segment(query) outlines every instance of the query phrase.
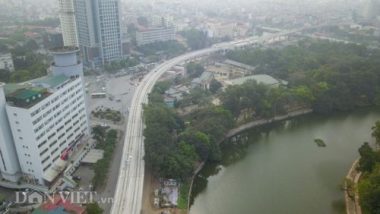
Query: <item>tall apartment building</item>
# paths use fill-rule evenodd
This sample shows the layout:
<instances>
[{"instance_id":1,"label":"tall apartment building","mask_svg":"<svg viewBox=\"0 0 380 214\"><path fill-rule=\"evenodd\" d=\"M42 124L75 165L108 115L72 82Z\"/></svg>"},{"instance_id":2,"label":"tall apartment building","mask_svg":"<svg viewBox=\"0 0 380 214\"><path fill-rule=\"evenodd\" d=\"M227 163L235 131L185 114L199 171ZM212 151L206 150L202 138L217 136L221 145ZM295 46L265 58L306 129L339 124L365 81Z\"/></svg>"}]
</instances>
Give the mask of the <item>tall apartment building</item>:
<instances>
[{"instance_id":1,"label":"tall apartment building","mask_svg":"<svg viewBox=\"0 0 380 214\"><path fill-rule=\"evenodd\" d=\"M162 27L160 28L151 28L137 31L136 33L136 37L137 45L139 46L153 43L166 41L175 40L175 29L174 27L170 27L166 28L167 27Z\"/></svg>"},{"instance_id":2,"label":"tall apartment building","mask_svg":"<svg viewBox=\"0 0 380 214\"><path fill-rule=\"evenodd\" d=\"M121 21L120 6L120 0L74 0L78 36L79 44L82 54L86 66L95 67L116 60L120 60L122 57L122 36L120 19Z\"/></svg>"},{"instance_id":3,"label":"tall apartment building","mask_svg":"<svg viewBox=\"0 0 380 214\"><path fill-rule=\"evenodd\" d=\"M6 110L6 102L4 88L5 84L0 83L0 139L0 167L1 177L5 179L13 182L17 182L21 176L20 169L19 160L18 160L12 134L9 124L9 122Z\"/></svg>"},{"instance_id":4,"label":"tall apartment building","mask_svg":"<svg viewBox=\"0 0 380 214\"><path fill-rule=\"evenodd\" d=\"M0 134L0 168L2 176L7 179L6 175L13 181L18 178L12 179L19 166L19 171L18 176L22 176L26 179L44 185L49 185L64 170L68 163L67 159L76 146L83 142L84 138L89 135L89 128L87 115L83 82L83 67L77 57L79 50L73 47L67 47L53 50L54 62L51 67L51 73L47 76L19 84L8 84L1 88L0 95L0 116L2 127ZM13 136L13 141L9 136ZM5 107L6 118L4 114Z\"/></svg>"},{"instance_id":5,"label":"tall apartment building","mask_svg":"<svg viewBox=\"0 0 380 214\"><path fill-rule=\"evenodd\" d=\"M64 45L67 46L73 46L77 47L78 46L78 42L76 25L74 8L74 4L73 0L58 0L59 6L59 16L60 20L63 39Z\"/></svg>"}]
</instances>

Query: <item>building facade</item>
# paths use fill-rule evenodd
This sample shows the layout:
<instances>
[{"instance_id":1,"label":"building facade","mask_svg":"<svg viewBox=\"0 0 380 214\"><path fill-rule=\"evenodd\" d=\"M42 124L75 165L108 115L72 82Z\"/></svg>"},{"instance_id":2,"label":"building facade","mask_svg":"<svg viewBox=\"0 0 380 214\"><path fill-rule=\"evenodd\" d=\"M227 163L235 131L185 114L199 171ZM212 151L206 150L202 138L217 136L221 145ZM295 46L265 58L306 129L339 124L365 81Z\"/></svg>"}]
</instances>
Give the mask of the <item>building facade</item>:
<instances>
[{"instance_id":1,"label":"building facade","mask_svg":"<svg viewBox=\"0 0 380 214\"><path fill-rule=\"evenodd\" d=\"M89 135L89 128L87 115L83 82L83 66L77 58L78 49L73 47L69 48L56 49L53 51L54 61L51 68L51 73L47 76L29 81L21 84L13 84L5 85L6 111L10 132L13 137L13 141L8 140L5 142L13 142L16 153L17 161L14 162L19 164L21 176L30 181L42 185L49 185L64 170L67 165L67 160L72 150ZM0 144L0 149L5 145Z\"/></svg>"},{"instance_id":2,"label":"building facade","mask_svg":"<svg viewBox=\"0 0 380 214\"><path fill-rule=\"evenodd\" d=\"M64 45L67 46L78 46L78 41L76 27L75 15L74 8L74 4L73 0L58 0L59 6L59 16L60 20L63 39Z\"/></svg>"},{"instance_id":3,"label":"building facade","mask_svg":"<svg viewBox=\"0 0 380 214\"><path fill-rule=\"evenodd\" d=\"M9 53L5 54L1 54L0 52L0 69L7 70L11 72L13 72L15 70L13 62L12 55Z\"/></svg>"},{"instance_id":4,"label":"building facade","mask_svg":"<svg viewBox=\"0 0 380 214\"><path fill-rule=\"evenodd\" d=\"M174 27L170 27L166 28L167 27L162 27L160 28L152 28L148 29L140 30L136 32L136 37L137 45L139 46L153 43L157 42L161 42L174 40L176 39L175 34L175 29Z\"/></svg>"},{"instance_id":5,"label":"building facade","mask_svg":"<svg viewBox=\"0 0 380 214\"><path fill-rule=\"evenodd\" d=\"M0 170L2 178L3 178L9 181L16 182L18 181L21 175L20 171L20 167L16 152L15 146L6 110L6 105L7 105L5 97L5 93L4 88L6 84L0 83L0 127L1 125L0 133Z\"/></svg>"},{"instance_id":6,"label":"building facade","mask_svg":"<svg viewBox=\"0 0 380 214\"><path fill-rule=\"evenodd\" d=\"M85 64L90 67L96 67L100 65L103 65L109 62L122 59L122 36L121 27L120 0L74 0L75 12L79 44Z\"/></svg>"}]
</instances>

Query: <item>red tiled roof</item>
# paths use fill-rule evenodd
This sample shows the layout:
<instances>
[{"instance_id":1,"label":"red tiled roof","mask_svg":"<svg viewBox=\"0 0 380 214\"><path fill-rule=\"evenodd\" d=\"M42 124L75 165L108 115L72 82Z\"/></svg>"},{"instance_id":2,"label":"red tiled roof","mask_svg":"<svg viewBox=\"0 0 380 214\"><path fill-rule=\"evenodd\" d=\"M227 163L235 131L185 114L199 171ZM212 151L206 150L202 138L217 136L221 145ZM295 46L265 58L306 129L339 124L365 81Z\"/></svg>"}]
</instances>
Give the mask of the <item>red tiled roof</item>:
<instances>
[{"instance_id":1,"label":"red tiled roof","mask_svg":"<svg viewBox=\"0 0 380 214\"><path fill-rule=\"evenodd\" d=\"M40 209L44 210L45 211L51 211L59 207L63 207L66 211L75 213L76 214L83 214L85 213L85 209L79 205L73 204L67 199L68 200L63 200L60 195L56 194L52 200L48 200L44 203L41 205Z\"/></svg>"}]
</instances>

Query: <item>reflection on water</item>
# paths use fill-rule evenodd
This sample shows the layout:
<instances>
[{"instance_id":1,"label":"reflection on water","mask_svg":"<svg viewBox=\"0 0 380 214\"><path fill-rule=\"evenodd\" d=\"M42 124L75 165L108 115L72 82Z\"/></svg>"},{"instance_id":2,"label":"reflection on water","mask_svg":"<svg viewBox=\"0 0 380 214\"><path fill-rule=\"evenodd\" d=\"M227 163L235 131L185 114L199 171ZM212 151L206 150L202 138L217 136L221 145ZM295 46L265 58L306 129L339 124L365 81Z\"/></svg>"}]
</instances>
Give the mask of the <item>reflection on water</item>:
<instances>
[{"instance_id":1,"label":"reflection on water","mask_svg":"<svg viewBox=\"0 0 380 214\"><path fill-rule=\"evenodd\" d=\"M327 213L344 213L344 203L341 185L349 167L358 156L357 150L364 141L371 141L370 130L375 121L380 119L380 112L372 110L364 110L353 113L343 113L332 116L326 116L310 115L287 121L256 128L223 142L223 160L219 163L208 163L198 176L194 185L191 214L211 214L252 213L266 214L279 213L308 213L312 214ZM317 137L326 143L327 147L318 147L314 141Z\"/></svg>"}]
</instances>

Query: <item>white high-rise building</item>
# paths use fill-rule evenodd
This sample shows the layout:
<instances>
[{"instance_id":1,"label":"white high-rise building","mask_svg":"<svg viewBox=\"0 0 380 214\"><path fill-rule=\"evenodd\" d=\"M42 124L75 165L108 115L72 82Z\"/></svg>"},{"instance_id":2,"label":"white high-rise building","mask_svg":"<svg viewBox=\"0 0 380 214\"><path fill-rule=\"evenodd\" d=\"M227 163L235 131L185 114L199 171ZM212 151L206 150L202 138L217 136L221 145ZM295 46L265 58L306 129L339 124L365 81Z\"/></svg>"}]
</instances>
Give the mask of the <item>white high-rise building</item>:
<instances>
[{"instance_id":1,"label":"white high-rise building","mask_svg":"<svg viewBox=\"0 0 380 214\"><path fill-rule=\"evenodd\" d=\"M123 55L122 48L122 36L121 27L120 0L74 0L75 12L77 27L79 45L86 65L92 67L105 64L115 60L121 60Z\"/></svg>"},{"instance_id":2,"label":"white high-rise building","mask_svg":"<svg viewBox=\"0 0 380 214\"><path fill-rule=\"evenodd\" d=\"M77 58L78 48L70 47L60 48L53 50L54 60L51 69L51 73L47 76L29 81L21 84L13 84L5 85L6 109L8 121L13 137L13 141L8 140L5 142L14 142L17 155L12 155L13 157L17 157L22 175L29 180L33 180L42 185L50 185L54 180L65 168L68 164L67 159L75 148L89 135L89 128L87 115L83 82L83 70L82 65ZM3 153L11 155L12 148ZM0 143L0 149L2 149L2 143ZM1 119L2 123L6 120Z\"/></svg>"},{"instance_id":3,"label":"white high-rise building","mask_svg":"<svg viewBox=\"0 0 380 214\"><path fill-rule=\"evenodd\" d=\"M19 162L17 156L13 139L11 129L10 129L8 117L6 111L6 102L4 88L5 84L0 83L0 139L0 168L1 176L5 179L13 182L17 182L21 175Z\"/></svg>"},{"instance_id":4,"label":"white high-rise building","mask_svg":"<svg viewBox=\"0 0 380 214\"><path fill-rule=\"evenodd\" d=\"M62 34L65 47L66 46L73 46L78 47L78 42L75 15L74 7L74 3L73 0L58 0L59 4L59 15L61 26Z\"/></svg>"}]
</instances>

